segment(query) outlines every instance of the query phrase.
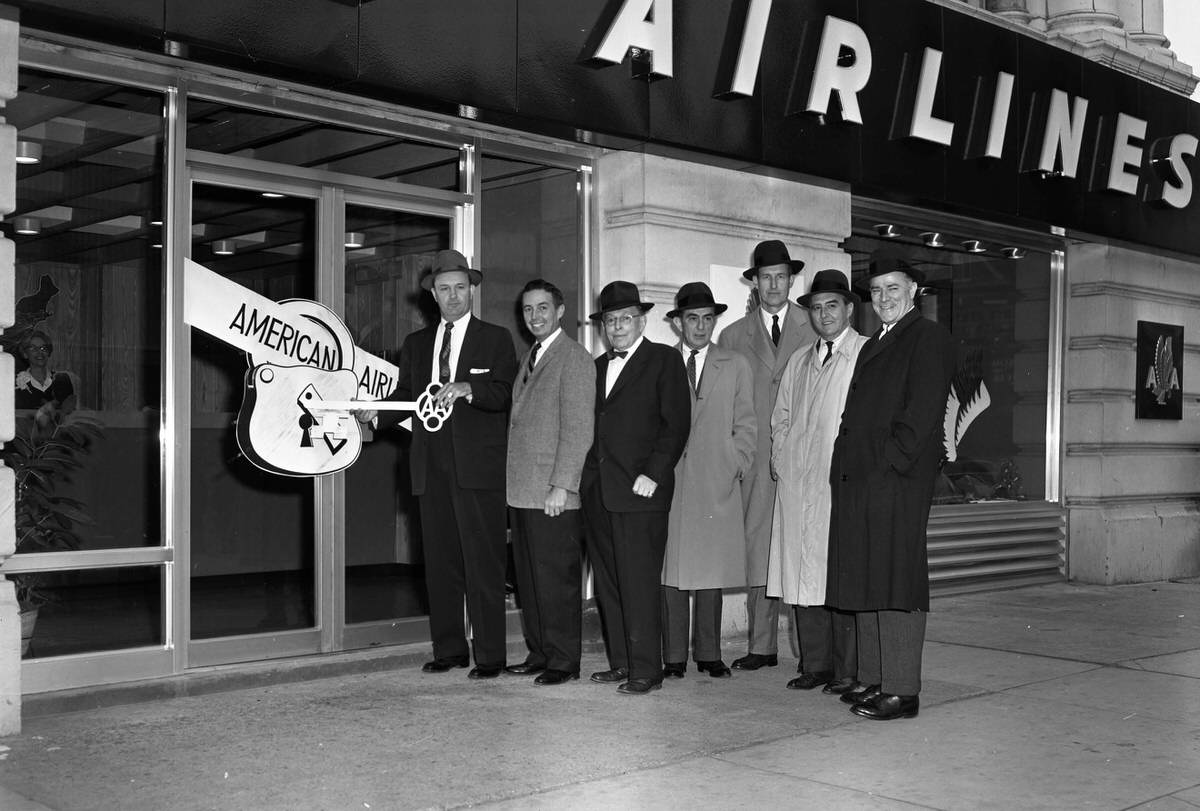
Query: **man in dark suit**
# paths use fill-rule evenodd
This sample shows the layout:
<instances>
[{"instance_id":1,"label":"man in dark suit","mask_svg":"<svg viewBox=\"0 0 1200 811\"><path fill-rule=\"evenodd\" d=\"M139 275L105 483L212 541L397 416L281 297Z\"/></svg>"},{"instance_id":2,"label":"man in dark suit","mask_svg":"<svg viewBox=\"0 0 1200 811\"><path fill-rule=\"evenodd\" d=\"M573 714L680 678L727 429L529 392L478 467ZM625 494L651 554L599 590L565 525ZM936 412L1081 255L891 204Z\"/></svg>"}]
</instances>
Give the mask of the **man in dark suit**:
<instances>
[{"instance_id":1,"label":"man in dark suit","mask_svg":"<svg viewBox=\"0 0 1200 811\"><path fill-rule=\"evenodd\" d=\"M397 386L388 400L411 401L432 381L442 384L434 399L454 409L439 431L427 431L419 420L413 419L410 464L413 492L419 499L434 659L422 667L427 674L468 666L468 647L463 621L464 597L474 636L474 667L469 674L472 679L493 678L504 669L506 656L505 590L506 546L505 467L506 461L507 413L517 364L511 336L504 328L477 320L469 312L482 277L457 250L438 251L431 269L421 281L422 288L432 292L441 316L438 322L408 335L401 348ZM401 415L386 411L378 415L380 429L394 425ZM376 418L375 410L355 413L364 422Z\"/></svg>"},{"instance_id":2,"label":"man in dark suit","mask_svg":"<svg viewBox=\"0 0 1200 811\"><path fill-rule=\"evenodd\" d=\"M616 280L600 291L600 310L589 317L602 323L610 350L596 360L595 433L582 475L583 508L588 530L589 556L594 570L596 595L605 632L610 669L592 674L591 680L602 683L622 683L618 690L625 694L643 694L662 687L660 583L674 483L674 469L686 444L690 426L690 398L683 360L675 349L643 339L647 312L654 305L642 302L636 285Z\"/></svg>"},{"instance_id":3,"label":"man in dark suit","mask_svg":"<svg viewBox=\"0 0 1200 811\"><path fill-rule=\"evenodd\" d=\"M506 489L512 519L514 564L528 652L525 662L506 668L511 675L536 675L536 685L558 685L578 678L581 650L582 566L581 560L580 483L584 459L592 442L596 371L591 355L559 327L565 308L562 292L554 285L540 278L527 283L521 294L523 320L536 341L521 362L514 386L509 426Z\"/></svg>"},{"instance_id":4,"label":"man in dark suit","mask_svg":"<svg viewBox=\"0 0 1200 811\"><path fill-rule=\"evenodd\" d=\"M942 325L923 317L913 304L922 280L920 273L901 261L879 261L873 266L868 279L872 305L884 326L860 349L833 452L831 470L832 501L826 603L836 609L857 612L859 685L841 696L855 714L879 721L918 715L922 654L929 599L926 529L935 479L943 451L942 426L955 360L952 336Z\"/></svg>"}]
</instances>

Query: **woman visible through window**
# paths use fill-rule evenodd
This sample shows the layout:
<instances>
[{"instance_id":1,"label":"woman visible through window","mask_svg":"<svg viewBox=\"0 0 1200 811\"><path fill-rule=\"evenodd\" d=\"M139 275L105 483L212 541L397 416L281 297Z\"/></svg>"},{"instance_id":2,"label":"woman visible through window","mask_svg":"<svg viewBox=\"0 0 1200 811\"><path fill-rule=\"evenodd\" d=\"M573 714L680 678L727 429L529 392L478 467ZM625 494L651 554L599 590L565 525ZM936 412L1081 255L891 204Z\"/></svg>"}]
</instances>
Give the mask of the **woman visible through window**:
<instances>
[{"instance_id":1,"label":"woman visible through window","mask_svg":"<svg viewBox=\"0 0 1200 811\"><path fill-rule=\"evenodd\" d=\"M52 370L50 362L53 351L53 342L46 332L36 329L29 332L20 343L20 353L29 366L15 377L15 409L39 409L49 403L64 416L75 408L75 388L70 373Z\"/></svg>"}]
</instances>

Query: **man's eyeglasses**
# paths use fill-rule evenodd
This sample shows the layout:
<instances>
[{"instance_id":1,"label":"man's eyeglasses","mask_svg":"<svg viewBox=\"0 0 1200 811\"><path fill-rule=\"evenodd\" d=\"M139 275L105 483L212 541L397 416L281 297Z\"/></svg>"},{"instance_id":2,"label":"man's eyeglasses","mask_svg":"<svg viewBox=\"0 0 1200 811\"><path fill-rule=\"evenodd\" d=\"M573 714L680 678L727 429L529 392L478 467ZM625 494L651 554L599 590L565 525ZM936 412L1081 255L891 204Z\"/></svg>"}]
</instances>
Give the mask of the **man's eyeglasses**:
<instances>
[{"instance_id":1,"label":"man's eyeglasses","mask_svg":"<svg viewBox=\"0 0 1200 811\"><path fill-rule=\"evenodd\" d=\"M636 316L626 314L619 316L610 316L603 319L604 326L609 329L614 329L620 327L629 327L633 322Z\"/></svg>"}]
</instances>

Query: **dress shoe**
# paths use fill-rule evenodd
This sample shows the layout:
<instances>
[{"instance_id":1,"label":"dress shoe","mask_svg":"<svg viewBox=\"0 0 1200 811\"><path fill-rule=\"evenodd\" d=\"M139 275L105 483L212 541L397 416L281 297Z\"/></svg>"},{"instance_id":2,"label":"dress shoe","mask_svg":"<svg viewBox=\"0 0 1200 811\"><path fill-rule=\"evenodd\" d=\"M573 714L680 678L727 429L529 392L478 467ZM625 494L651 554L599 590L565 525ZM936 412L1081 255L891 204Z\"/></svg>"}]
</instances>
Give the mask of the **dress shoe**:
<instances>
[{"instance_id":1,"label":"dress shoe","mask_svg":"<svg viewBox=\"0 0 1200 811\"><path fill-rule=\"evenodd\" d=\"M880 694L880 685L860 685L858 689L850 690L844 693L840 696L840 700L845 703L853 705L861 702L873 700L876 696Z\"/></svg>"},{"instance_id":2,"label":"dress shoe","mask_svg":"<svg viewBox=\"0 0 1200 811\"><path fill-rule=\"evenodd\" d=\"M504 669L503 666L480 666L478 665L469 671L468 678L475 680L497 678Z\"/></svg>"},{"instance_id":3,"label":"dress shoe","mask_svg":"<svg viewBox=\"0 0 1200 811\"><path fill-rule=\"evenodd\" d=\"M437 673L446 672L453 668L462 668L468 665L468 657L454 657L436 658L431 661L425 663L422 667L422 671L426 673Z\"/></svg>"},{"instance_id":4,"label":"dress shoe","mask_svg":"<svg viewBox=\"0 0 1200 811\"><path fill-rule=\"evenodd\" d=\"M505 668L505 672L508 674L521 676L526 675L533 675L541 672L546 669L546 665L527 662L516 664Z\"/></svg>"},{"instance_id":5,"label":"dress shoe","mask_svg":"<svg viewBox=\"0 0 1200 811\"><path fill-rule=\"evenodd\" d=\"M701 672L707 672L712 678L727 678L731 676L731 671L722 660L715 660L711 661L696 661L697 670Z\"/></svg>"},{"instance_id":6,"label":"dress shoe","mask_svg":"<svg viewBox=\"0 0 1200 811\"><path fill-rule=\"evenodd\" d=\"M623 667L619 667L608 670L592 673L590 677L591 681L601 683L614 683L626 681L628 678L628 669Z\"/></svg>"},{"instance_id":7,"label":"dress shoe","mask_svg":"<svg viewBox=\"0 0 1200 811\"><path fill-rule=\"evenodd\" d=\"M845 677L831 681L823 687L822 693L829 695L841 695L860 686L854 678L850 677Z\"/></svg>"},{"instance_id":8,"label":"dress shoe","mask_svg":"<svg viewBox=\"0 0 1200 811\"><path fill-rule=\"evenodd\" d=\"M642 678L630 679L618 687L618 692L624 694L643 694L660 689L662 685L661 680Z\"/></svg>"},{"instance_id":9,"label":"dress shoe","mask_svg":"<svg viewBox=\"0 0 1200 811\"><path fill-rule=\"evenodd\" d=\"M797 677L790 680L786 685L787 689L800 690L811 690L822 685L826 684L832 680L832 671L817 671L819 672L802 673Z\"/></svg>"},{"instance_id":10,"label":"dress shoe","mask_svg":"<svg viewBox=\"0 0 1200 811\"><path fill-rule=\"evenodd\" d=\"M776 654L767 655L751 653L739 658L733 661L732 665L733 669L746 670L757 670L764 666L771 667L777 666L778 662L778 658Z\"/></svg>"},{"instance_id":11,"label":"dress shoe","mask_svg":"<svg viewBox=\"0 0 1200 811\"><path fill-rule=\"evenodd\" d=\"M862 717L874 720L891 720L899 718L913 718L917 716L919 711L919 699L918 695L903 696L881 693L871 701L858 703L851 708L851 712Z\"/></svg>"},{"instance_id":12,"label":"dress shoe","mask_svg":"<svg viewBox=\"0 0 1200 811\"><path fill-rule=\"evenodd\" d=\"M579 678L579 672L553 669L546 669L534 679L534 684L545 686L559 685Z\"/></svg>"},{"instance_id":13,"label":"dress shoe","mask_svg":"<svg viewBox=\"0 0 1200 811\"><path fill-rule=\"evenodd\" d=\"M683 679L686 674L686 662L680 663L664 663L663 670L663 677L668 678Z\"/></svg>"}]
</instances>

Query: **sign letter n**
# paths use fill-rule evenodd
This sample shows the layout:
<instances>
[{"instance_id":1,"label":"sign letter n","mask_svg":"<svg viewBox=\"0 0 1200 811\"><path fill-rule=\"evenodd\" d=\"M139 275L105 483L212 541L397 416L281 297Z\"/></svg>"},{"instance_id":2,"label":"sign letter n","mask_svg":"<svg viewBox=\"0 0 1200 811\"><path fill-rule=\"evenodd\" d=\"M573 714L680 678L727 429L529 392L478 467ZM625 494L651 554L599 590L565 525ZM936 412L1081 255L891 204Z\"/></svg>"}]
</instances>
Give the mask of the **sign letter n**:
<instances>
[{"instance_id":1,"label":"sign letter n","mask_svg":"<svg viewBox=\"0 0 1200 811\"><path fill-rule=\"evenodd\" d=\"M620 63L630 54L632 77L649 81L673 76L673 0L619 0L619 5L609 24L600 29L604 32L598 46L590 50L590 61L606 65Z\"/></svg>"}]
</instances>

